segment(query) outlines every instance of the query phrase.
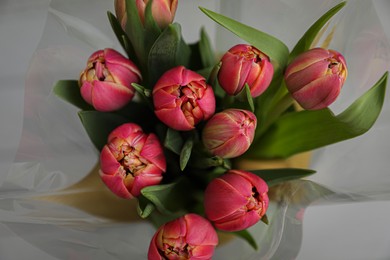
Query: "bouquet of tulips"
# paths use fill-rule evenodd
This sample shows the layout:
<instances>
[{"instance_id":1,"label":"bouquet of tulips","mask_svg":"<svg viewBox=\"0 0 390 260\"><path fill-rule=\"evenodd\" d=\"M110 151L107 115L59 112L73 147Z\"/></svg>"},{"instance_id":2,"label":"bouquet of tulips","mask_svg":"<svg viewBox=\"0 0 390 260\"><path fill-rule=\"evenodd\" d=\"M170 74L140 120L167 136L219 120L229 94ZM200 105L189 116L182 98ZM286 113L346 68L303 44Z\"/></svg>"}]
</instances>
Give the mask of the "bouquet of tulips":
<instances>
[{"instance_id":1,"label":"bouquet of tulips","mask_svg":"<svg viewBox=\"0 0 390 260\"><path fill-rule=\"evenodd\" d=\"M283 158L358 136L368 131L378 117L384 101L387 73L368 91L337 116L328 108L337 98L347 77L347 65L343 55L337 51L315 46L327 23L346 3L340 3L314 22L291 51L281 41L270 35L210 10L199 8L209 17L242 39L245 43L233 46L220 57L216 56L205 30L201 29L199 42L188 44L182 37L180 25L174 22L178 0L115 0L115 15L108 11L108 19L125 54L109 48L93 52L78 80L59 80L53 91L60 97L81 109L79 116L91 140L100 152L100 177L110 191L122 198L138 200L138 214L143 218L150 220L158 229L151 241L148 254L148 259L211 259L218 242L217 230L230 232L246 240L256 249L256 243L247 229L260 221L268 224L267 211L270 200L268 196L269 186L314 174L314 170L289 168L280 169L250 170L237 167L239 161Z\"/></svg>"}]
</instances>

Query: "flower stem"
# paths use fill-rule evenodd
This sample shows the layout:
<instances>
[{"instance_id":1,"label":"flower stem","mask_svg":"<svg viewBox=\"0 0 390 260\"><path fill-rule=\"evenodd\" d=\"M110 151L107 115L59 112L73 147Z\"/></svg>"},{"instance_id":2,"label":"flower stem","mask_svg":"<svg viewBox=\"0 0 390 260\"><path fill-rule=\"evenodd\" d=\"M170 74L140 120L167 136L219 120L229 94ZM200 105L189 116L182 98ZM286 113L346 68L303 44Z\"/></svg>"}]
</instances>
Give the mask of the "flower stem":
<instances>
[{"instance_id":1,"label":"flower stem","mask_svg":"<svg viewBox=\"0 0 390 260\"><path fill-rule=\"evenodd\" d=\"M275 105L271 107L269 115L266 118L260 130L260 135L264 133L287 109L293 105L294 100L289 92L286 92L286 93Z\"/></svg>"}]
</instances>

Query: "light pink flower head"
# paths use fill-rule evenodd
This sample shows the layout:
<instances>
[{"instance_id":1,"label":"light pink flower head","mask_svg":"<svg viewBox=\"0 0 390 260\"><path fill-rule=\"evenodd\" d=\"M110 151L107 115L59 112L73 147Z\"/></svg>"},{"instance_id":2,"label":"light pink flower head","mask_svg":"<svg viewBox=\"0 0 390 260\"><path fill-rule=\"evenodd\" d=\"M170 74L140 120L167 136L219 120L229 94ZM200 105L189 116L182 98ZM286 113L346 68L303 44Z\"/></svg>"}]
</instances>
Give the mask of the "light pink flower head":
<instances>
[{"instance_id":1,"label":"light pink flower head","mask_svg":"<svg viewBox=\"0 0 390 260\"><path fill-rule=\"evenodd\" d=\"M339 52L332 50L328 50L321 48L314 48L303 53L294 59L287 68L284 76L287 88L297 102L305 109L310 110L314 110L326 108L336 100L347 76L347 66L344 58Z\"/></svg>"},{"instance_id":2,"label":"light pink flower head","mask_svg":"<svg viewBox=\"0 0 390 260\"><path fill-rule=\"evenodd\" d=\"M205 191L204 203L206 216L214 224L216 228L225 231L236 231L243 230L257 223L265 214L268 208L269 202L268 193L268 186L264 180L252 173L240 170L231 170L210 182Z\"/></svg>"},{"instance_id":3,"label":"light pink flower head","mask_svg":"<svg viewBox=\"0 0 390 260\"><path fill-rule=\"evenodd\" d=\"M209 221L198 215L191 213L165 224L158 229L151 241L148 253L148 259L151 260L178 259L203 260L207 260L211 259L218 241L218 237L216 232Z\"/></svg>"},{"instance_id":4,"label":"light pink flower head","mask_svg":"<svg viewBox=\"0 0 390 260\"><path fill-rule=\"evenodd\" d=\"M118 127L111 132L108 138L108 142L102 150L100 157L100 162L101 166L100 175L103 181L112 192L122 198L129 199L139 195L142 188L153 185L159 184L162 179L162 175L166 168L166 163L164 154L160 143L155 134L145 134L142 130L140 126L132 123L127 123Z\"/></svg>"},{"instance_id":5,"label":"light pink flower head","mask_svg":"<svg viewBox=\"0 0 390 260\"><path fill-rule=\"evenodd\" d=\"M173 22L177 8L178 2L178 0L153 0L152 5L152 15L158 26L163 29ZM141 20L144 24L145 17L145 13L146 5L148 4L149 0L136 0L136 4L139 14Z\"/></svg>"},{"instance_id":6,"label":"light pink flower head","mask_svg":"<svg viewBox=\"0 0 390 260\"><path fill-rule=\"evenodd\" d=\"M256 97L262 94L269 86L272 80L274 70L272 65L268 56L253 46L245 44L238 44L227 51L221 59L222 64L218 74L218 79L221 86L229 95L236 95L242 91L246 83L248 84L250 91L252 97Z\"/></svg>"},{"instance_id":7,"label":"light pink flower head","mask_svg":"<svg viewBox=\"0 0 390 260\"><path fill-rule=\"evenodd\" d=\"M210 85L207 84L204 77L182 66L178 66L164 73L157 82L153 90L153 98L155 113L160 120L168 126L176 130L183 131L194 129L195 125L202 121L210 118L215 113L215 98L214 93Z\"/></svg>"},{"instance_id":8,"label":"light pink flower head","mask_svg":"<svg viewBox=\"0 0 390 260\"><path fill-rule=\"evenodd\" d=\"M85 101L99 111L111 111L120 109L128 103L134 96L134 88L130 85L133 83L138 83L141 79L141 75L139 70L135 65L135 64L113 49L106 48L106 49L97 51L90 56L87 63L87 67L83 70L80 76L79 83L81 94Z\"/></svg>"},{"instance_id":9,"label":"light pink flower head","mask_svg":"<svg viewBox=\"0 0 390 260\"><path fill-rule=\"evenodd\" d=\"M253 141L257 123L256 116L250 111L239 109L227 109L212 116L205 126L202 133L202 141L206 148L214 155L224 158L232 158L240 156L249 148Z\"/></svg>"}]
</instances>

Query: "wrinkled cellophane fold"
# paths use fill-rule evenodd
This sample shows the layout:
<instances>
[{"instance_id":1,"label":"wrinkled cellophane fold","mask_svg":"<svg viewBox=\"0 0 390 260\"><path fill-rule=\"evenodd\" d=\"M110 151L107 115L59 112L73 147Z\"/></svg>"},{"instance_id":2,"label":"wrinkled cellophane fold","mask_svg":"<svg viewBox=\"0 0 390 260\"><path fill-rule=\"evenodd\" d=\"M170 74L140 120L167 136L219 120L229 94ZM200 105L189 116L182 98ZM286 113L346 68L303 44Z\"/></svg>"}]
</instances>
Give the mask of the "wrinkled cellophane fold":
<instances>
[{"instance_id":1,"label":"wrinkled cellophane fold","mask_svg":"<svg viewBox=\"0 0 390 260\"><path fill-rule=\"evenodd\" d=\"M54 0L45 4L47 19L39 45L31 60L26 78L23 126L21 137L15 148L15 155L7 172L0 176L0 232L9 238L10 243L19 243L28 254L40 259L145 259L150 240L156 230L152 225L133 216L135 208L133 204L121 201L116 206L97 199L92 195L106 188L99 184L71 187L84 179L94 168L98 159L98 155L81 124L77 114L78 109L64 102L53 94L52 89L55 82L62 79L77 79L90 54L96 50L109 47L123 52L110 27L106 14L107 9L113 12L113 1L100 0L88 1L67 1ZM390 152L390 99L388 91L381 115L373 128L363 136L313 151L310 167L318 172L308 179L289 182L272 189L273 200L267 213L270 224L259 223L250 229L260 247L256 252L242 239L233 239L223 243L216 250L215 259L291 259L297 256L301 247L303 218L304 211L310 205L319 205L376 200L390 200L390 180L388 156ZM185 39L189 42L197 40L201 26L205 27L218 51L222 53L239 40L204 16L196 7L202 6L222 13L275 36L285 42L290 49L313 22L329 9L339 2L330 0L214 1L199 0L195 1L180 1L175 21L181 24ZM387 15L374 1L360 0L351 0L343 10L332 19L318 46L331 31L334 35L329 47L343 53L348 63L349 75L339 99L330 107L337 115L371 87L386 70L390 70L390 33ZM100 212L116 211L106 216ZM64 198L71 195L73 201ZM83 205L89 204L88 211Z\"/></svg>"}]
</instances>

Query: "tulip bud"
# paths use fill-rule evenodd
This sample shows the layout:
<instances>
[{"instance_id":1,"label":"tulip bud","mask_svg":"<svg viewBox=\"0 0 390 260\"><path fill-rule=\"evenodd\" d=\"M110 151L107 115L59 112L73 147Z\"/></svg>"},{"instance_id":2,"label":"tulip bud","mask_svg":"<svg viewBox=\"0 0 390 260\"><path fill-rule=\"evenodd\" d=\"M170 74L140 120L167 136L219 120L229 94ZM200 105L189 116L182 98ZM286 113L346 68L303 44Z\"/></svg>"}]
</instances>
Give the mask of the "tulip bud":
<instances>
[{"instance_id":1,"label":"tulip bud","mask_svg":"<svg viewBox=\"0 0 390 260\"><path fill-rule=\"evenodd\" d=\"M106 48L106 49L97 51L90 56L87 63L87 66L80 76L79 83L81 95L86 102L93 106L96 110L106 112L120 109L128 103L134 96L134 88L130 85L133 83L138 83L141 79L141 75L139 69L129 60L113 49Z\"/></svg>"},{"instance_id":2,"label":"tulip bud","mask_svg":"<svg viewBox=\"0 0 390 260\"><path fill-rule=\"evenodd\" d=\"M247 82L250 89L251 96L256 97L262 94L270 84L272 80L274 70L272 65L268 56L253 46L245 44L238 44L233 47L226 53L224 55L221 60L222 64L218 74L219 83L228 95L236 95L241 92Z\"/></svg>"},{"instance_id":3,"label":"tulip bud","mask_svg":"<svg viewBox=\"0 0 390 260\"><path fill-rule=\"evenodd\" d=\"M142 130L140 126L132 123L127 123L118 127L111 132L108 138L108 142L102 150L100 157L100 162L101 166L100 175L103 181L112 192L122 198L129 199L139 195L141 189L147 186L155 185L159 184L162 179L162 174L166 169L166 162L162 147L156 135L152 134L145 134Z\"/></svg>"},{"instance_id":4,"label":"tulip bud","mask_svg":"<svg viewBox=\"0 0 390 260\"><path fill-rule=\"evenodd\" d=\"M265 181L258 176L249 172L238 170L231 170L217 178L213 179L206 188L204 200L205 212L208 219L213 222L216 228L225 231L236 231L243 230L257 223L265 214L268 208L269 200L267 193L268 187Z\"/></svg>"},{"instance_id":5,"label":"tulip bud","mask_svg":"<svg viewBox=\"0 0 390 260\"><path fill-rule=\"evenodd\" d=\"M191 213L165 224L158 229L151 241L148 253L148 259L151 260L176 259L205 259L203 260L211 259L215 248L218 243L218 237L216 232L209 221L198 215Z\"/></svg>"},{"instance_id":6,"label":"tulip bud","mask_svg":"<svg viewBox=\"0 0 390 260\"><path fill-rule=\"evenodd\" d=\"M202 133L202 140L205 147L214 155L226 158L232 158L240 156L249 148L253 140L257 123L256 117L252 112L239 109L227 109L214 115L206 124Z\"/></svg>"},{"instance_id":7,"label":"tulip bud","mask_svg":"<svg viewBox=\"0 0 390 260\"><path fill-rule=\"evenodd\" d=\"M336 51L319 48L315 48L301 54L292 61L287 68L285 74L285 80L287 88L294 98L304 109L311 110L323 109L327 107L336 100L347 76L347 69L344 57Z\"/></svg>"},{"instance_id":8,"label":"tulip bud","mask_svg":"<svg viewBox=\"0 0 390 260\"><path fill-rule=\"evenodd\" d=\"M214 93L210 85L207 84L204 77L192 71L187 69L182 66L178 66L164 73L157 82L153 90L153 98L155 113L160 120L168 126L176 130L183 131L187 131L193 129L200 121L209 119L215 113L215 98Z\"/></svg>"},{"instance_id":9,"label":"tulip bud","mask_svg":"<svg viewBox=\"0 0 390 260\"><path fill-rule=\"evenodd\" d=\"M153 0L152 5L152 15L158 26L162 29L166 27L173 22L175 15L178 3L178 0ZM145 13L146 5L148 4L149 0L136 0L136 4L141 21L144 23L145 17Z\"/></svg>"},{"instance_id":10,"label":"tulip bud","mask_svg":"<svg viewBox=\"0 0 390 260\"><path fill-rule=\"evenodd\" d=\"M115 12L117 19L121 26L124 31L127 23L127 19L126 4L126 0L115 0L114 2Z\"/></svg>"}]
</instances>

